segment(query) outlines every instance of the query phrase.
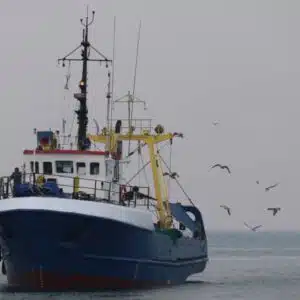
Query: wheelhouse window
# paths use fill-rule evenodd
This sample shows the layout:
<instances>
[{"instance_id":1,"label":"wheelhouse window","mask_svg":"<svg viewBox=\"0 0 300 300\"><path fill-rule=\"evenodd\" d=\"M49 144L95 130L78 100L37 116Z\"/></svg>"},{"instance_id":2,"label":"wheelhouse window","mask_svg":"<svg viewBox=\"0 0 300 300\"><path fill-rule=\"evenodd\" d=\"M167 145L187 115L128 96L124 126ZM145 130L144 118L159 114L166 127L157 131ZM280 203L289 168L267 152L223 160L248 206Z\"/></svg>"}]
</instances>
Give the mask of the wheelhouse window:
<instances>
[{"instance_id":1,"label":"wheelhouse window","mask_svg":"<svg viewBox=\"0 0 300 300\"><path fill-rule=\"evenodd\" d=\"M34 161L31 161L30 164L30 172L33 173L39 173L39 162L36 161L34 165Z\"/></svg>"},{"instance_id":2,"label":"wheelhouse window","mask_svg":"<svg viewBox=\"0 0 300 300\"><path fill-rule=\"evenodd\" d=\"M93 175L99 175L100 171L100 164L97 162L94 162L90 163L90 174Z\"/></svg>"},{"instance_id":3,"label":"wheelhouse window","mask_svg":"<svg viewBox=\"0 0 300 300\"><path fill-rule=\"evenodd\" d=\"M57 161L55 162L56 166L56 173L59 173L70 174L74 172L73 161Z\"/></svg>"},{"instance_id":4,"label":"wheelhouse window","mask_svg":"<svg viewBox=\"0 0 300 300\"><path fill-rule=\"evenodd\" d=\"M76 171L78 175L86 175L86 166L85 162L77 162L76 165Z\"/></svg>"},{"instance_id":5,"label":"wheelhouse window","mask_svg":"<svg viewBox=\"0 0 300 300\"><path fill-rule=\"evenodd\" d=\"M43 162L43 173L48 175L52 175L53 171L52 166L52 162Z\"/></svg>"}]
</instances>

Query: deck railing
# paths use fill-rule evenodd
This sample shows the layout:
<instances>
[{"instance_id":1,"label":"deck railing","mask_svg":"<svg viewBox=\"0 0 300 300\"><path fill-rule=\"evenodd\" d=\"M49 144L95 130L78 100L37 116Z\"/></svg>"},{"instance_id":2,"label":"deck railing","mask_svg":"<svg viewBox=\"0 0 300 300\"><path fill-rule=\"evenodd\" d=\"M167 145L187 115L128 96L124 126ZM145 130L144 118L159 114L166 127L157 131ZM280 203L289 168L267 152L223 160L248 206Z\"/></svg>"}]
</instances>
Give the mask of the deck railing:
<instances>
[{"instance_id":1,"label":"deck railing","mask_svg":"<svg viewBox=\"0 0 300 300\"><path fill-rule=\"evenodd\" d=\"M112 123L115 124L117 120L120 120L122 123L121 132L122 134L126 134L133 129L135 134L144 134L142 133L146 130L150 132L153 130L152 123L152 119L139 118L135 118L130 121L130 125L128 119L112 119ZM132 127L134 128L130 128L130 126Z\"/></svg>"},{"instance_id":2,"label":"deck railing","mask_svg":"<svg viewBox=\"0 0 300 300\"><path fill-rule=\"evenodd\" d=\"M124 197L124 192L132 192L135 186L129 185L124 185L117 183L107 181L84 178L60 175L50 175L38 173L23 173L21 184L29 184L33 187L39 196L49 196L43 189L43 183L56 182L58 187L62 190L62 197L81 200L104 202L135 207L138 206L145 206L150 207L150 192L149 187L139 186L138 188L138 192L133 192L133 199L127 201ZM0 177L0 199L5 199L18 196L15 195L15 187L14 180L9 176ZM142 194L146 196L142 200L137 196ZM112 192L118 196L116 197L111 197ZM40 181L44 176L45 182L41 183ZM113 185L118 188L113 191ZM105 194L109 196L105 198ZM101 197L97 195L102 194ZM70 190L67 192L64 190Z\"/></svg>"}]
</instances>

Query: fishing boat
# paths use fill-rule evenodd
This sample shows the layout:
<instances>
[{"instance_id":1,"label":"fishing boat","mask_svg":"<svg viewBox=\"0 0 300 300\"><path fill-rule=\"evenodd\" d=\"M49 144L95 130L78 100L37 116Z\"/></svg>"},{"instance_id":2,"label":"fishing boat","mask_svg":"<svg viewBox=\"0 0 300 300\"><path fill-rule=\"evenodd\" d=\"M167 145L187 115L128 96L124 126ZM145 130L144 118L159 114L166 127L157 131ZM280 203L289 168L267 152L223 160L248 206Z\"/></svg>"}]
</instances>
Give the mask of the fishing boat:
<instances>
[{"instance_id":1,"label":"fishing boat","mask_svg":"<svg viewBox=\"0 0 300 300\"><path fill-rule=\"evenodd\" d=\"M182 138L184 134L165 132L163 125L152 126L148 119L121 118L113 119L112 106L117 100L112 99L112 85L113 59L109 59L98 51L89 41L88 36L89 28L94 19L94 11L91 17L87 16L81 20L83 27L82 43L73 51L59 60L63 64L79 61L82 66L82 74L79 84L79 91L73 94L80 107L76 111L78 123L77 134L74 138L57 130L34 130L37 142L32 149L23 150L23 160L11 175L0 178L0 239L2 266L2 272L7 278L8 285L12 287L40 290L134 288L181 284L192 274L203 272L208 261L206 232L200 210L196 207L179 182L176 174L165 161L159 150L160 144L168 144L171 148L176 138ZM108 80L105 104L107 116L103 127L94 134L88 134L87 85L87 65L95 61L102 63L108 69ZM146 149L149 160L148 164L153 181L147 185L131 184L124 171L135 155L144 155ZM182 201L171 201L167 180L179 185L183 192ZM124 145L130 143L138 146L124 155ZM101 58L91 59L90 52L94 48ZM76 49L81 49L81 58L71 58ZM134 101L132 96L129 92L129 110Z\"/></svg>"}]
</instances>

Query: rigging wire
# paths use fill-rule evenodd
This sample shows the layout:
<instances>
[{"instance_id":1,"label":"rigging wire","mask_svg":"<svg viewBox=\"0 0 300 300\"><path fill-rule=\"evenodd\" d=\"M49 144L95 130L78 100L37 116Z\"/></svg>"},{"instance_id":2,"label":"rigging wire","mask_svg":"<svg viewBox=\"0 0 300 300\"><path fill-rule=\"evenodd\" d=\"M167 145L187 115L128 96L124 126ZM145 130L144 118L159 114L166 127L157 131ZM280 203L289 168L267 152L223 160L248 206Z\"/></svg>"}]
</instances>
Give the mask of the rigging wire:
<instances>
[{"instance_id":1,"label":"rigging wire","mask_svg":"<svg viewBox=\"0 0 300 300\"><path fill-rule=\"evenodd\" d=\"M142 170L146 170L145 169L150 163L150 161L147 162L147 163L143 165L143 167L134 174L125 184L126 185L128 185L135 177L136 179L137 174L138 176Z\"/></svg>"},{"instance_id":2,"label":"rigging wire","mask_svg":"<svg viewBox=\"0 0 300 300\"><path fill-rule=\"evenodd\" d=\"M133 155L134 154L139 150L139 149L138 145L134 150L129 153L128 154L125 158L126 159ZM144 144L140 145L141 150L146 144L147 143L142 143Z\"/></svg>"},{"instance_id":3,"label":"rigging wire","mask_svg":"<svg viewBox=\"0 0 300 300\"><path fill-rule=\"evenodd\" d=\"M141 144L139 140L138 143L137 151L138 155L138 170L140 170L140 163L141 161L142 165L146 165L145 164L142 153L142 148L145 144L144 143L141 147ZM146 183L147 186L149 186L149 182L146 170L147 169L143 168L144 172L144 176ZM139 177L139 186L141 179L139 175Z\"/></svg>"},{"instance_id":4,"label":"rigging wire","mask_svg":"<svg viewBox=\"0 0 300 300\"><path fill-rule=\"evenodd\" d=\"M131 135L132 130L132 126L133 110L133 104L135 97L136 82L137 72L138 63L139 49L140 38L141 24L141 20L139 24L138 37L136 51L136 57L134 73L133 86L132 97L131 101L131 105L129 115L129 132ZM128 146L128 153L130 153L131 140L129 137Z\"/></svg>"},{"instance_id":5,"label":"rigging wire","mask_svg":"<svg viewBox=\"0 0 300 300\"><path fill-rule=\"evenodd\" d=\"M79 46L78 46L73 50L63 57L65 58L62 59L63 61L62 65L63 63L63 68L65 63L66 62L64 62L67 57L76 52L76 51L82 47L81 43Z\"/></svg>"},{"instance_id":6,"label":"rigging wire","mask_svg":"<svg viewBox=\"0 0 300 300\"><path fill-rule=\"evenodd\" d=\"M150 160L146 163L144 163L143 167L135 173L131 179L127 181L128 182L124 185L128 185L143 169L144 171L146 167L147 166L149 165L151 161ZM159 151L161 151L164 147L168 145L167 143L166 143L162 145L158 151L157 149L157 153L159 153ZM149 184L148 177L146 176L146 180L149 187ZM146 172L145 170L145 176L146 174ZM143 158L142 159L143 161Z\"/></svg>"},{"instance_id":7,"label":"rigging wire","mask_svg":"<svg viewBox=\"0 0 300 300\"><path fill-rule=\"evenodd\" d=\"M186 192L183 187L180 183L179 181L176 177L174 178L176 182L184 194L193 206L196 207L196 206L193 202L192 200ZM170 173L171 171L171 170L165 161L159 153L158 154L161 160L164 164L168 170Z\"/></svg>"},{"instance_id":8,"label":"rigging wire","mask_svg":"<svg viewBox=\"0 0 300 300\"><path fill-rule=\"evenodd\" d=\"M148 177L146 171L146 169L144 169L144 178L145 176L147 186L149 186L149 182ZM144 164L145 164L144 160L141 154L140 157L143 165Z\"/></svg>"}]
</instances>

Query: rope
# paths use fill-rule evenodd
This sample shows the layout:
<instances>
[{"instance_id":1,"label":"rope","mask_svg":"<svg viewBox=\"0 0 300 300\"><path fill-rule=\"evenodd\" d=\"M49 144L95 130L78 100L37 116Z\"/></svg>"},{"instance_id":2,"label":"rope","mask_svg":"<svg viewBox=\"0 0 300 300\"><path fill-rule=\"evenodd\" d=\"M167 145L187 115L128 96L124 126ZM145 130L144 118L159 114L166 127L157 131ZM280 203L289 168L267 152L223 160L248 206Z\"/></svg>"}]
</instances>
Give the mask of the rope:
<instances>
[{"instance_id":1,"label":"rope","mask_svg":"<svg viewBox=\"0 0 300 300\"><path fill-rule=\"evenodd\" d=\"M134 153L135 155L135 152L139 150L139 147L136 148L132 151L129 153L128 154L125 158L126 159L133 155ZM140 148L142 149L146 144L147 143L145 143L141 145Z\"/></svg>"},{"instance_id":2,"label":"rope","mask_svg":"<svg viewBox=\"0 0 300 300\"><path fill-rule=\"evenodd\" d=\"M144 175L146 180L147 185L149 188L149 180L146 171L146 167L150 164L150 160L146 163L144 163L144 161L143 157L140 152L139 155L143 165L144 166L135 173L125 184L126 185L127 185L134 179L143 171L144 171ZM151 211L156 218L158 218L158 212L156 209L156 205L152 204L154 203L149 202L149 203L151 207L155 208L155 212ZM135 149L127 155L127 158L132 155L137 151L138 151L139 147L138 147ZM165 144L163 144L157 152L160 157L159 152L160 151L169 144L165 143ZM144 147L147 144L145 143L141 145L140 144L140 148Z\"/></svg>"},{"instance_id":3,"label":"rope","mask_svg":"<svg viewBox=\"0 0 300 300\"><path fill-rule=\"evenodd\" d=\"M141 155L141 157L142 161L144 165L143 165L143 167L135 173L131 179L127 181L129 182L126 183L127 186L143 169L144 171L145 167L149 165L151 161L150 160L146 163L144 164L144 160L143 159ZM146 172L145 170L145 175L148 186L149 186L149 183ZM160 149L158 151L162 150L167 144L163 144L165 145L162 145ZM145 145L144 143L143 146Z\"/></svg>"},{"instance_id":4,"label":"rope","mask_svg":"<svg viewBox=\"0 0 300 300\"><path fill-rule=\"evenodd\" d=\"M135 173L131 179L127 181L125 185L128 185L141 171L145 169L145 167L149 165L150 163L150 161L149 161L145 164L144 165L140 170L139 170Z\"/></svg>"},{"instance_id":5,"label":"rope","mask_svg":"<svg viewBox=\"0 0 300 300\"><path fill-rule=\"evenodd\" d=\"M183 187L180 183L176 177L174 178L176 182L184 194L193 206L196 207L196 206L193 202L192 200L186 192ZM162 161L168 170L170 173L171 171L171 170L165 161L161 156L158 152L158 154L159 156Z\"/></svg>"},{"instance_id":6,"label":"rope","mask_svg":"<svg viewBox=\"0 0 300 300\"><path fill-rule=\"evenodd\" d=\"M149 182L145 168L144 169L144 174L146 181L147 186L149 186ZM140 156L141 158L142 163L144 164L144 161L142 156Z\"/></svg>"}]
</instances>

